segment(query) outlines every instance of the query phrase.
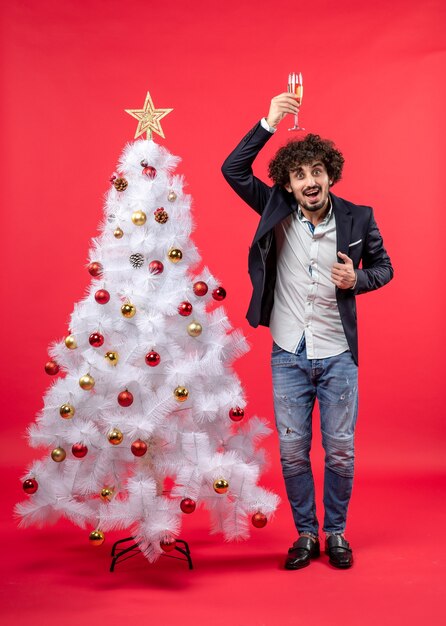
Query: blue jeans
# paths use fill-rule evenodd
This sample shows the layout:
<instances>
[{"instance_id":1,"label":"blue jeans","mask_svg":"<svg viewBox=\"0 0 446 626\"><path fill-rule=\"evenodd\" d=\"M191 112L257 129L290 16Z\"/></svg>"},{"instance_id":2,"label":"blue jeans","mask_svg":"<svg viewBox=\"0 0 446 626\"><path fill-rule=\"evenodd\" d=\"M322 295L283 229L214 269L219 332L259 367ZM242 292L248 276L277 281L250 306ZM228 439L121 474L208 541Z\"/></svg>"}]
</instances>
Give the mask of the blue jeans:
<instances>
[{"instance_id":1,"label":"blue jeans","mask_svg":"<svg viewBox=\"0 0 446 626\"><path fill-rule=\"evenodd\" d=\"M357 367L349 351L325 359L307 359L305 340L303 336L295 353L287 352L274 343L271 358L275 415L279 438L282 470L296 528L299 533L318 534L319 524L316 515L314 484L310 460L312 433L312 413L316 397L319 404L321 421L322 443L325 451L324 502L325 513L323 530L327 533L341 533L345 530L347 511L352 489L354 469L354 432L357 416L358 390L357 379Z\"/></svg>"}]
</instances>

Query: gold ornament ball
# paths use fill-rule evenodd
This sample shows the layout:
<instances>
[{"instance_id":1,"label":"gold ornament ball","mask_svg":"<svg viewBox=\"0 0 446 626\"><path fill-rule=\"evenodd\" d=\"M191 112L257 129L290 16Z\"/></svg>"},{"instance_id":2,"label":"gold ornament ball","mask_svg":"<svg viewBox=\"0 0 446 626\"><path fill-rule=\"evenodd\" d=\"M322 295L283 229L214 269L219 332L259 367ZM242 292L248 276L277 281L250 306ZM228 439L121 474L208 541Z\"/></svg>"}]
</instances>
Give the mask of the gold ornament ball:
<instances>
[{"instance_id":1,"label":"gold ornament ball","mask_svg":"<svg viewBox=\"0 0 446 626\"><path fill-rule=\"evenodd\" d=\"M81 388L85 390L89 390L93 388L95 384L95 380L94 379L90 374L86 374L79 379L79 384Z\"/></svg>"},{"instance_id":2,"label":"gold ornament ball","mask_svg":"<svg viewBox=\"0 0 446 626\"><path fill-rule=\"evenodd\" d=\"M185 402L188 398L189 392L187 388L180 386L174 390L174 395L177 401L180 402Z\"/></svg>"},{"instance_id":3,"label":"gold ornament ball","mask_svg":"<svg viewBox=\"0 0 446 626\"><path fill-rule=\"evenodd\" d=\"M105 537L103 532L99 530L95 530L91 532L89 536L89 540L92 545L98 546L102 545L105 540Z\"/></svg>"},{"instance_id":4,"label":"gold ornament ball","mask_svg":"<svg viewBox=\"0 0 446 626\"><path fill-rule=\"evenodd\" d=\"M118 239L122 238L124 234L123 230L119 227L117 227L114 231L114 237Z\"/></svg>"},{"instance_id":5,"label":"gold ornament ball","mask_svg":"<svg viewBox=\"0 0 446 626\"><path fill-rule=\"evenodd\" d=\"M118 445L122 443L124 437L122 432L117 428L114 428L109 432L108 437L109 442L113 445Z\"/></svg>"},{"instance_id":6,"label":"gold ornament ball","mask_svg":"<svg viewBox=\"0 0 446 626\"><path fill-rule=\"evenodd\" d=\"M100 491L100 496L103 501L110 502L112 499L114 494L113 490L109 487L105 487Z\"/></svg>"},{"instance_id":7,"label":"gold ornament ball","mask_svg":"<svg viewBox=\"0 0 446 626\"><path fill-rule=\"evenodd\" d=\"M202 332L202 327L200 323L195 321L193 321L188 325L187 330L188 334L192 337L198 337Z\"/></svg>"},{"instance_id":8,"label":"gold ornament ball","mask_svg":"<svg viewBox=\"0 0 446 626\"><path fill-rule=\"evenodd\" d=\"M168 201L173 202L177 199L177 197L176 193L172 190L168 193Z\"/></svg>"},{"instance_id":9,"label":"gold ornament ball","mask_svg":"<svg viewBox=\"0 0 446 626\"><path fill-rule=\"evenodd\" d=\"M147 217L145 213L141 210L136 210L138 211L134 211L131 217L133 223L138 226L144 225L147 219Z\"/></svg>"},{"instance_id":10,"label":"gold ornament ball","mask_svg":"<svg viewBox=\"0 0 446 626\"><path fill-rule=\"evenodd\" d=\"M105 354L105 359L107 359L111 365L116 366L119 360L119 356L117 352L111 351L110 351Z\"/></svg>"},{"instance_id":11,"label":"gold ornament ball","mask_svg":"<svg viewBox=\"0 0 446 626\"><path fill-rule=\"evenodd\" d=\"M229 488L229 483L224 478L220 478L220 479L215 480L213 484L213 487L216 493L221 494L223 494L227 492Z\"/></svg>"},{"instance_id":12,"label":"gold ornament ball","mask_svg":"<svg viewBox=\"0 0 446 626\"><path fill-rule=\"evenodd\" d=\"M133 304L129 303L126 303L121 306L121 312L124 317L128 318L132 318L136 313L136 308Z\"/></svg>"},{"instance_id":13,"label":"gold ornament ball","mask_svg":"<svg viewBox=\"0 0 446 626\"><path fill-rule=\"evenodd\" d=\"M168 257L171 262L176 264L177 263L181 261L183 255L181 250L176 248L171 248L168 253Z\"/></svg>"},{"instance_id":14,"label":"gold ornament ball","mask_svg":"<svg viewBox=\"0 0 446 626\"><path fill-rule=\"evenodd\" d=\"M60 414L61 417L65 419L71 419L75 414L75 408L72 404L66 403L61 406L59 410Z\"/></svg>"},{"instance_id":15,"label":"gold ornament ball","mask_svg":"<svg viewBox=\"0 0 446 626\"><path fill-rule=\"evenodd\" d=\"M60 447L56 447L51 453L51 458L56 462L60 462L64 461L66 457L66 453L64 449Z\"/></svg>"},{"instance_id":16,"label":"gold ornament ball","mask_svg":"<svg viewBox=\"0 0 446 626\"><path fill-rule=\"evenodd\" d=\"M65 338L65 344L67 348L72 350L77 348L77 344L74 336L72 335L70 335Z\"/></svg>"}]
</instances>

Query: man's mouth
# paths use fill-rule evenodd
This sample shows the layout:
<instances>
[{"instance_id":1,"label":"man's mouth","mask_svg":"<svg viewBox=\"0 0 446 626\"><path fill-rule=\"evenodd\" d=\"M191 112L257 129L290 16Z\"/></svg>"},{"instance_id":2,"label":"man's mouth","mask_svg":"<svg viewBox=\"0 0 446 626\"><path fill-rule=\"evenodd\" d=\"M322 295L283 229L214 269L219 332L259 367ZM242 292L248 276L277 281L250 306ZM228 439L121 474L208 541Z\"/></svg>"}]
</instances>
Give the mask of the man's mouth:
<instances>
[{"instance_id":1,"label":"man's mouth","mask_svg":"<svg viewBox=\"0 0 446 626\"><path fill-rule=\"evenodd\" d=\"M315 200L319 196L320 188L312 188L314 189L306 190L303 195L311 200Z\"/></svg>"}]
</instances>

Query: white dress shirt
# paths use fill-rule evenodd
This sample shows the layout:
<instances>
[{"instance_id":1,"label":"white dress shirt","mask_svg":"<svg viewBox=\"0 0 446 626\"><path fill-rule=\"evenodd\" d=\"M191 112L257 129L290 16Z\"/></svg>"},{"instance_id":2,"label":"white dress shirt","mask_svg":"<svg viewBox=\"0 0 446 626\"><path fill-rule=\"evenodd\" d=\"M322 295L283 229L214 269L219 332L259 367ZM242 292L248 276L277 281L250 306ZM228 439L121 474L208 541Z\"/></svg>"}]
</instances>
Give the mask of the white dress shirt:
<instances>
[{"instance_id":1,"label":"white dress shirt","mask_svg":"<svg viewBox=\"0 0 446 626\"><path fill-rule=\"evenodd\" d=\"M300 208L282 221L275 228L277 247L277 276L274 297L274 304L270 321L270 328L274 341L284 350L295 353L304 332L308 359L319 359L334 356L348 350L348 346L338 308L336 297L336 289L331 279L331 267L337 260L335 216L331 204L329 212L323 221L312 229Z\"/></svg>"}]
</instances>

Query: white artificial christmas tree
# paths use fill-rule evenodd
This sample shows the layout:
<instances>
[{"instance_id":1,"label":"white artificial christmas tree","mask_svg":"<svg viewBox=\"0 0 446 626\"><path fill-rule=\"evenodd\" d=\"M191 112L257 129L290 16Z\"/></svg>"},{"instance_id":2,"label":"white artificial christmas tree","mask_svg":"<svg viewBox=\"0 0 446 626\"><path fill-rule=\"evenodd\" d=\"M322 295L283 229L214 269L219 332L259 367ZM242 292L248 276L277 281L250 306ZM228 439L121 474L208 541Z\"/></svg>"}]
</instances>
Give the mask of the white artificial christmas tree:
<instances>
[{"instance_id":1,"label":"white artificial christmas tree","mask_svg":"<svg viewBox=\"0 0 446 626\"><path fill-rule=\"evenodd\" d=\"M182 515L192 513L201 502L210 511L213 532L221 531L227 539L247 538L251 523L261 528L277 507L279 497L257 485L265 459L258 442L271 431L263 420L244 416L246 401L242 386L231 364L249 349L241 332L232 329L223 307L215 303L224 299L225 291L206 268L195 274L201 259L192 239L191 198L183 192L184 178L173 173L180 160L150 139L140 139L125 146L105 201L105 212L98 236L92 239L88 268L93 279L85 297L76 305L70 319L68 337L51 345L47 372L58 376L44 395L44 406L29 429L30 445L48 449L45 459L32 463L22 480L29 499L15 507L22 525L41 524L65 516L79 526L89 528L91 543L102 544L106 530L127 528L150 561L173 548L181 526ZM144 109L127 111L140 120L136 136L154 130L164 137L159 121L170 109L155 109L148 93Z\"/></svg>"}]
</instances>

